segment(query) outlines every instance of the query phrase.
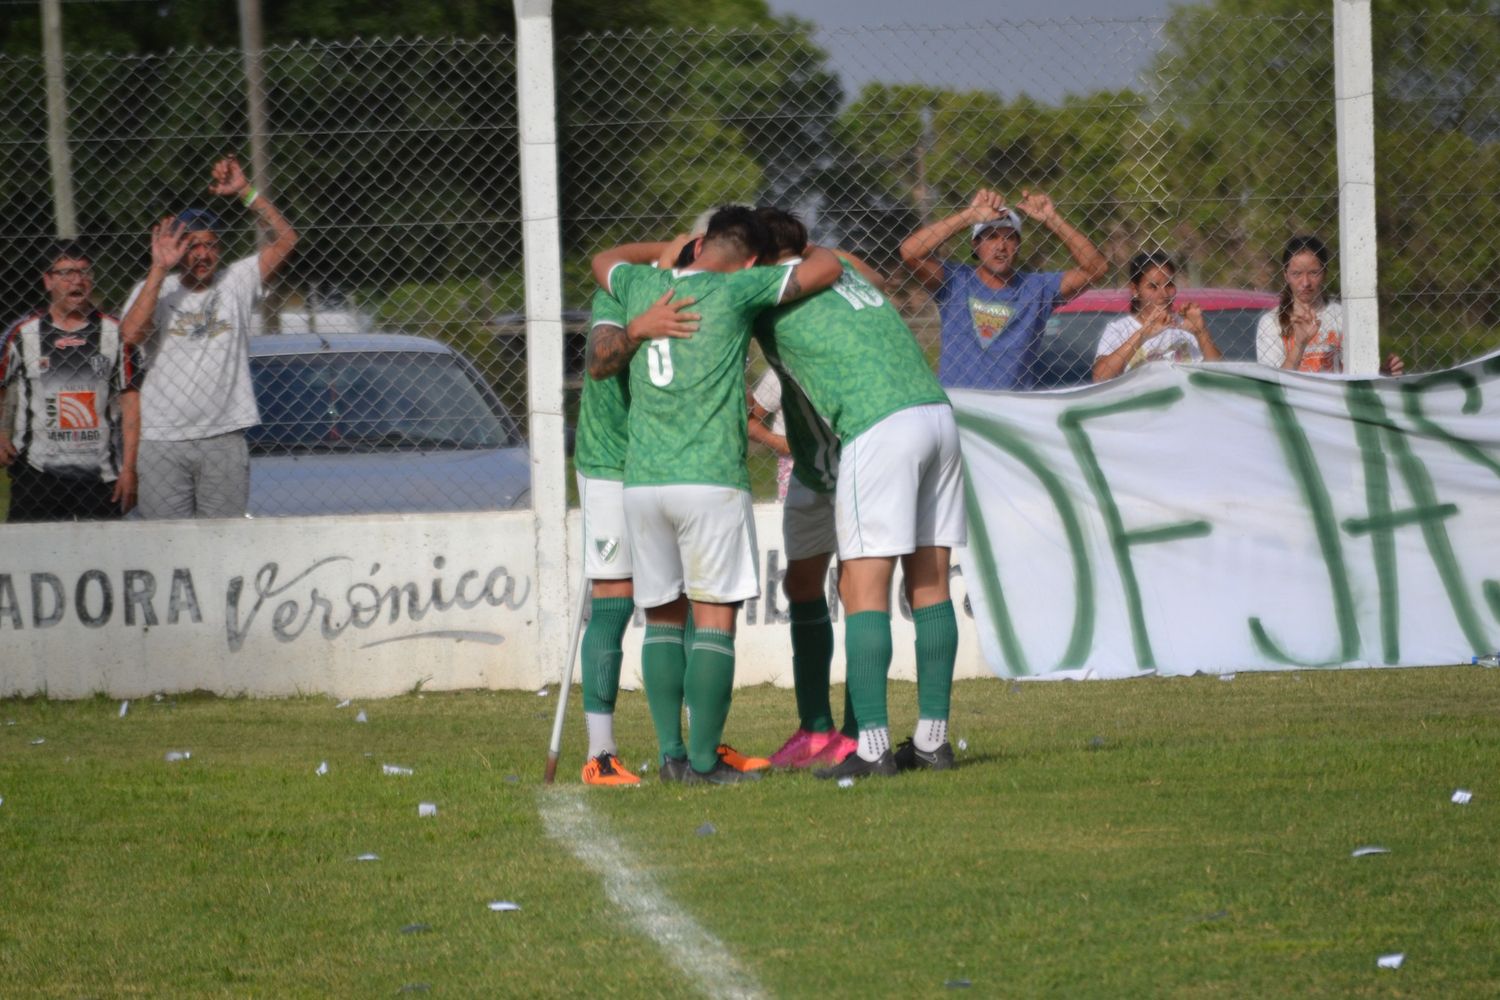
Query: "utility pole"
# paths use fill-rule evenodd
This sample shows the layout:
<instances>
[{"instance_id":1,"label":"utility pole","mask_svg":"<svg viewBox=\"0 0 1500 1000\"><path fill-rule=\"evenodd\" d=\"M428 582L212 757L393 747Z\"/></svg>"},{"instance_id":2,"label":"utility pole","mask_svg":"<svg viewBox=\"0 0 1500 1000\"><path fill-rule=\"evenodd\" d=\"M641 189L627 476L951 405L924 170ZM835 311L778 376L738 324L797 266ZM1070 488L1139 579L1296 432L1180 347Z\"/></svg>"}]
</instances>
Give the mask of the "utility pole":
<instances>
[{"instance_id":1,"label":"utility pole","mask_svg":"<svg viewBox=\"0 0 1500 1000\"><path fill-rule=\"evenodd\" d=\"M40 0L43 43L48 124L48 147L51 170L56 236L67 240L77 236L76 214L73 196L71 158L68 141L66 89L64 74L61 7L60 0Z\"/></svg>"}]
</instances>

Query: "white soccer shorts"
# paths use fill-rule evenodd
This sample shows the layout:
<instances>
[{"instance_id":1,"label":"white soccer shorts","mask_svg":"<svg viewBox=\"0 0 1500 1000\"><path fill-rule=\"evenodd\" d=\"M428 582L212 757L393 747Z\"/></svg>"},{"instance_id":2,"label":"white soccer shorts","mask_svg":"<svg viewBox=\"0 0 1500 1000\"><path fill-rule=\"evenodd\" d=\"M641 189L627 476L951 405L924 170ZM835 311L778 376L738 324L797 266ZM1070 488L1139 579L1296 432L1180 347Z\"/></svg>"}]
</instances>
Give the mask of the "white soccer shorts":
<instances>
[{"instance_id":1,"label":"white soccer shorts","mask_svg":"<svg viewBox=\"0 0 1500 1000\"><path fill-rule=\"evenodd\" d=\"M793 473L783 505L783 547L786 560L797 560L834 552L839 550L833 493L819 493L806 486Z\"/></svg>"},{"instance_id":2,"label":"white soccer shorts","mask_svg":"<svg viewBox=\"0 0 1500 1000\"><path fill-rule=\"evenodd\" d=\"M845 559L907 555L921 547L959 547L967 542L961 459L957 430L950 405L932 404L896 411L842 446L835 501L839 557Z\"/></svg>"},{"instance_id":3,"label":"white soccer shorts","mask_svg":"<svg viewBox=\"0 0 1500 1000\"><path fill-rule=\"evenodd\" d=\"M633 563L635 604L643 608L660 607L685 594L692 601L730 605L759 596L758 555L751 500L748 491L721 486L685 485L631 486L624 490L624 507Z\"/></svg>"},{"instance_id":4,"label":"white soccer shorts","mask_svg":"<svg viewBox=\"0 0 1500 1000\"><path fill-rule=\"evenodd\" d=\"M623 498L623 483L618 480L591 478L578 472L576 476L579 493L584 544L583 577L588 580L624 580L633 577L632 558L627 536Z\"/></svg>"}]
</instances>

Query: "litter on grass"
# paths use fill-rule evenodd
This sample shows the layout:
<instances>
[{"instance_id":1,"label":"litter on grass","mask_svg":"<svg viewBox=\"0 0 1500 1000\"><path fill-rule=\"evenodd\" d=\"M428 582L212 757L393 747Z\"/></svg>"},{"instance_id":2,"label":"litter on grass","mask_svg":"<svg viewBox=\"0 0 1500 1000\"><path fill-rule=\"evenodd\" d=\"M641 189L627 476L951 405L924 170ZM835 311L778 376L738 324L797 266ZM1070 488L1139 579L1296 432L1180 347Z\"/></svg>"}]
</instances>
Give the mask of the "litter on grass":
<instances>
[{"instance_id":1,"label":"litter on grass","mask_svg":"<svg viewBox=\"0 0 1500 1000\"><path fill-rule=\"evenodd\" d=\"M414 923L403 926L399 931L403 934L411 934L426 933L432 930L431 926L425 923Z\"/></svg>"},{"instance_id":2,"label":"litter on grass","mask_svg":"<svg viewBox=\"0 0 1500 1000\"><path fill-rule=\"evenodd\" d=\"M1222 682L1233 682L1236 678L1236 673L1229 673L1220 674L1218 679Z\"/></svg>"},{"instance_id":3,"label":"litter on grass","mask_svg":"<svg viewBox=\"0 0 1500 1000\"><path fill-rule=\"evenodd\" d=\"M717 833L716 827L710 822L706 822L695 830L697 836L709 836Z\"/></svg>"},{"instance_id":4,"label":"litter on grass","mask_svg":"<svg viewBox=\"0 0 1500 1000\"><path fill-rule=\"evenodd\" d=\"M341 709L349 707L351 703L351 699L344 699L335 705L335 709Z\"/></svg>"},{"instance_id":5,"label":"litter on grass","mask_svg":"<svg viewBox=\"0 0 1500 1000\"><path fill-rule=\"evenodd\" d=\"M384 775L399 776L408 776L413 774L413 768L398 765L388 764L382 764L382 771Z\"/></svg>"},{"instance_id":6,"label":"litter on grass","mask_svg":"<svg viewBox=\"0 0 1500 1000\"><path fill-rule=\"evenodd\" d=\"M438 813L438 808L435 803L425 802L419 803L418 811L419 817L435 817Z\"/></svg>"},{"instance_id":7,"label":"litter on grass","mask_svg":"<svg viewBox=\"0 0 1500 1000\"><path fill-rule=\"evenodd\" d=\"M544 697L548 696L549 692L547 688L543 687L536 692L538 697Z\"/></svg>"},{"instance_id":8,"label":"litter on grass","mask_svg":"<svg viewBox=\"0 0 1500 1000\"><path fill-rule=\"evenodd\" d=\"M504 781L508 783L518 783L519 779L517 775L505 775Z\"/></svg>"},{"instance_id":9,"label":"litter on grass","mask_svg":"<svg viewBox=\"0 0 1500 1000\"><path fill-rule=\"evenodd\" d=\"M1392 969L1399 969L1404 961L1404 953L1393 953L1391 954L1383 955L1378 958L1377 964L1379 968Z\"/></svg>"},{"instance_id":10,"label":"litter on grass","mask_svg":"<svg viewBox=\"0 0 1500 1000\"><path fill-rule=\"evenodd\" d=\"M315 770L315 774L318 776L323 776L330 772L326 760L321 762Z\"/></svg>"},{"instance_id":11,"label":"litter on grass","mask_svg":"<svg viewBox=\"0 0 1500 1000\"><path fill-rule=\"evenodd\" d=\"M45 738L38 737L30 740L30 745L37 746L45 744Z\"/></svg>"},{"instance_id":12,"label":"litter on grass","mask_svg":"<svg viewBox=\"0 0 1500 1000\"><path fill-rule=\"evenodd\" d=\"M972 987L972 981L968 979L953 979L945 982L945 988L950 989L966 989Z\"/></svg>"},{"instance_id":13,"label":"litter on grass","mask_svg":"<svg viewBox=\"0 0 1500 1000\"><path fill-rule=\"evenodd\" d=\"M379 856L374 853L365 853L357 856L354 860L361 862L371 862L380 860Z\"/></svg>"},{"instance_id":14,"label":"litter on grass","mask_svg":"<svg viewBox=\"0 0 1500 1000\"><path fill-rule=\"evenodd\" d=\"M164 754L164 762L179 762L189 760L192 756L190 751L177 751L169 751Z\"/></svg>"},{"instance_id":15,"label":"litter on grass","mask_svg":"<svg viewBox=\"0 0 1500 1000\"><path fill-rule=\"evenodd\" d=\"M837 786L840 788L853 788L855 784L854 778L846 776L841 778L837 782Z\"/></svg>"},{"instance_id":16,"label":"litter on grass","mask_svg":"<svg viewBox=\"0 0 1500 1000\"><path fill-rule=\"evenodd\" d=\"M1351 857L1357 858L1361 857L1386 854L1390 853L1389 849L1382 846L1371 845L1357 848L1351 853Z\"/></svg>"},{"instance_id":17,"label":"litter on grass","mask_svg":"<svg viewBox=\"0 0 1500 1000\"><path fill-rule=\"evenodd\" d=\"M1451 797L1451 801L1456 804L1469 804L1472 798L1472 792L1464 789L1459 789L1454 791Z\"/></svg>"},{"instance_id":18,"label":"litter on grass","mask_svg":"<svg viewBox=\"0 0 1500 1000\"><path fill-rule=\"evenodd\" d=\"M509 901L493 901L488 904L488 908L492 911L501 912L517 911L521 910L521 906L515 902Z\"/></svg>"},{"instance_id":19,"label":"litter on grass","mask_svg":"<svg viewBox=\"0 0 1500 1000\"><path fill-rule=\"evenodd\" d=\"M118 717L122 718L126 717L130 703L128 699L121 701L118 712Z\"/></svg>"},{"instance_id":20,"label":"litter on grass","mask_svg":"<svg viewBox=\"0 0 1500 1000\"><path fill-rule=\"evenodd\" d=\"M368 719L365 711L360 709L355 718L356 723L367 723Z\"/></svg>"}]
</instances>

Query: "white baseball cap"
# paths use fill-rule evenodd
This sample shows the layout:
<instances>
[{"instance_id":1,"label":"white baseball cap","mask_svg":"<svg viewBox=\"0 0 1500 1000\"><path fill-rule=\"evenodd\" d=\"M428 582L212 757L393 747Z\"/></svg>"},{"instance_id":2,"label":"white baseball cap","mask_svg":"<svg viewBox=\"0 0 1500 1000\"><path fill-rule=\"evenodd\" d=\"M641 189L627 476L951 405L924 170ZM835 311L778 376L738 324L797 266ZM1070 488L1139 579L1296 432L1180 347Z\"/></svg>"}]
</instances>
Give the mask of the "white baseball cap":
<instances>
[{"instance_id":1,"label":"white baseball cap","mask_svg":"<svg viewBox=\"0 0 1500 1000\"><path fill-rule=\"evenodd\" d=\"M1019 238L1022 231L1022 220L1018 213L1013 209L1006 208L997 219L976 224L972 227L971 240L977 240L986 232L992 229L1003 228L1012 229Z\"/></svg>"}]
</instances>

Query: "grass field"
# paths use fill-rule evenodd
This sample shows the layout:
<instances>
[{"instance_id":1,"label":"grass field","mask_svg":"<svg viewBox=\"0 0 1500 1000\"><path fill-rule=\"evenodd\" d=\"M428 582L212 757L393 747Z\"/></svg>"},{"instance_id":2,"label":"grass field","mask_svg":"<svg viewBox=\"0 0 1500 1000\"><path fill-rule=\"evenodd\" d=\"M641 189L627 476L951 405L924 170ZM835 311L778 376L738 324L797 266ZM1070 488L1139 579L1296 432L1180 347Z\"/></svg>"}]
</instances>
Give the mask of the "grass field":
<instances>
[{"instance_id":1,"label":"grass field","mask_svg":"<svg viewBox=\"0 0 1500 1000\"><path fill-rule=\"evenodd\" d=\"M581 725L573 718L559 785L544 789L539 778L554 701L526 692L428 694L338 707L327 697L263 701L178 697L133 702L123 719L115 701L0 701L0 995L11 997L356 997L412 992L435 996L992 996L1267 997L1483 996L1500 994L1497 858L1500 854L1500 670L1439 668L1051 684L972 681L956 685L954 735L967 741L957 771L868 781L844 790L796 772L740 788L683 788L654 782L626 791L579 788ZM770 751L790 729L791 692L758 687L738 692L729 729L741 748ZM623 755L634 764L655 756L642 696L625 693L618 718ZM914 691L898 683L892 701L898 738L910 725ZM1379 956L1405 953L1401 969L1377 969ZM1365 845L1388 847L1389 854L1351 858ZM411 776L385 776L383 763L413 768ZM437 803L438 816L419 819L418 802ZM519 903L519 912L491 912L495 900ZM1459 787L1474 793L1468 806L1449 801Z\"/></svg>"}]
</instances>

